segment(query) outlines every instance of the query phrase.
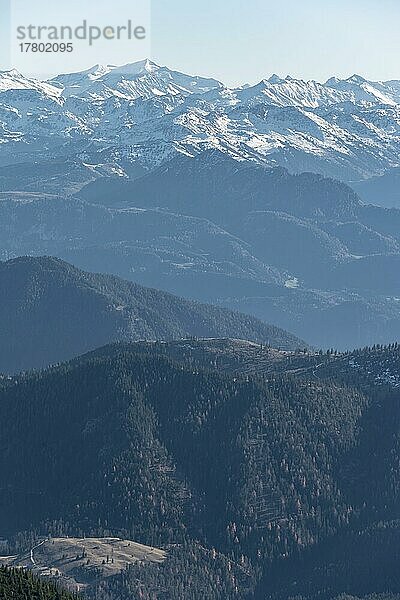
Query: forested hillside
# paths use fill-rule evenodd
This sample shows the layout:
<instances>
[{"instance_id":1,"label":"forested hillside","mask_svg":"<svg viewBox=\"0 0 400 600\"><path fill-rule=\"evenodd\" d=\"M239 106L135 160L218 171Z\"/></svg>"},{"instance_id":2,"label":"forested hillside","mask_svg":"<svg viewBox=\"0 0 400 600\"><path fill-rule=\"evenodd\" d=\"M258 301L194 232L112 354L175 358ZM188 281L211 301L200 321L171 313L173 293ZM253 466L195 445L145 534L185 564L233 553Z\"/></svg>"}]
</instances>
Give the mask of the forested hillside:
<instances>
[{"instance_id":1,"label":"forested hillside","mask_svg":"<svg viewBox=\"0 0 400 600\"><path fill-rule=\"evenodd\" d=\"M0 566L0 596L1 600L79 600L76 596L71 594L66 591L58 589L53 583L41 580L34 576L28 571L20 569L9 569Z\"/></svg>"},{"instance_id":2,"label":"forested hillside","mask_svg":"<svg viewBox=\"0 0 400 600\"><path fill-rule=\"evenodd\" d=\"M0 529L6 533L16 550L41 535L117 535L169 550L163 565L135 566L124 574L98 584L91 592L101 599L139 598L220 599L252 597L284 600L294 595L308 599L333 598L344 592L361 597L373 593L400 592L398 574L400 419L399 390L385 385L376 385L355 369L350 382L341 368L335 376L332 360L329 375L304 371L300 374L222 375L151 353L137 354L134 345L115 345L44 372L3 381L0 397L0 470L2 474Z\"/></svg>"},{"instance_id":3,"label":"forested hillside","mask_svg":"<svg viewBox=\"0 0 400 600\"><path fill-rule=\"evenodd\" d=\"M163 292L145 287L111 276L86 273L60 260L48 257L38 258L24 257L0 264L0 373L15 372L19 370L42 367L68 359L107 343L118 340L163 339L174 339L194 336L203 337L238 337L288 349L294 349L306 346L305 342L278 328L264 323L255 318L232 311L179 298Z\"/></svg>"}]
</instances>

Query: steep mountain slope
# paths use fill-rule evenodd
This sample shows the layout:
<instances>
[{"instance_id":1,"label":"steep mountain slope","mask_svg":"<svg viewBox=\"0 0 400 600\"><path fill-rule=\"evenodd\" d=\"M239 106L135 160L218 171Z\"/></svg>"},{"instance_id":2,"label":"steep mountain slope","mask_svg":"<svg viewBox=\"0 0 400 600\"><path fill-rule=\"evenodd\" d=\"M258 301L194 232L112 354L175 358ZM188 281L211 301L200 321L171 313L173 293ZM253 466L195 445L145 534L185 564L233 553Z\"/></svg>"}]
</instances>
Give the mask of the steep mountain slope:
<instances>
[{"instance_id":1,"label":"steep mountain slope","mask_svg":"<svg viewBox=\"0 0 400 600\"><path fill-rule=\"evenodd\" d=\"M138 355L134 346L116 345L44 372L3 381L0 391L0 465L2 476L0 527L9 536L22 529L36 530L37 534L78 535L122 534L150 545L173 544L171 554L157 570L137 567L101 587L99 598L130 598L142 588L145 599L162 592L172 599L253 597L289 599L298 590L306 598L333 598L341 593L360 595L386 592L400 593L397 565L399 502L398 472L400 419L398 390L383 385L376 386L357 371L346 384L345 373L302 377L275 376L253 379L248 376L224 376L152 354ZM351 547L355 568L351 573L345 566ZM186 587L189 572L193 588ZM372 575L362 578L364 568ZM386 556L383 570L377 567ZM307 576L311 564L317 567Z\"/></svg>"},{"instance_id":2,"label":"steep mountain slope","mask_svg":"<svg viewBox=\"0 0 400 600\"><path fill-rule=\"evenodd\" d=\"M25 77L15 69L7 71L0 71L0 92L8 92L12 90L34 90L52 97L57 98L60 96L60 91L55 88L51 84L30 78Z\"/></svg>"},{"instance_id":3,"label":"steep mountain slope","mask_svg":"<svg viewBox=\"0 0 400 600\"><path fill-rule=\"evenodd\" d=\"M263 101L275 106L300 106L306 108L311 108L343 102L349 99L349 95L339 90L335 90L331 86L322 84L315 81L296 80L289 76L283 79L276 75L272 75L269 79L261 81L257 85L246 88L237 92L237 95L241 100L250 104L258 104Z\"/></svg>"},{"instance_id":4,"label":"steep mountain slope","mask_svg":"<svg viewBox=\"0 0 400 600\"><path fill-rule=\"evenodd\" d=\"M358 75L354 75L345 80L341 80L337 78L331 78L326 83L326 87L331 88L345 94L349 99L349 95L353 102L372 102L377 101L383 105L395 105L400 103L400 86L399 81L373 82L366 79Z\"/></svg>"},{"instance_id":5,"label":"steep mountain slope","mask_svg":"<svg viewBox=\"0 0 400 600\"><path fill-rule=\"evenodd\" d=\"M286 600L290 598L300 598L310 600L321 598L344 600L356 600L362 596L366 600L396 600L399 595L387 593L379 594L383 590L399 590L396 569L399 555L398 551L400 540L400 522L396 522L381 523L360 531L355 535L347 534L341 539L334 538L318 546L291 566L284 565L267 581L262 582L254 597L258 600ZM348 590L354 590L354 594L347 595Z\"/></svg>"},{"instance_id":6,"label":"steep mountain slope","mask_svg":"<svg viewBox=\"0 0 400 600\"><path fill-rule=\"evenodd\" d=\"M85 273L60 260L49 258L26 258L0 263L0 332L2 341L0 355L0 372L4 373L44 366L67 359L106 343L117 340L170 339L194 336L203 337L240 337L291 350L306 344L293 336L275 327L267 325L252 317L178 298L163 292L147 288L110 276Z\"/></svg>"}]
</instances>

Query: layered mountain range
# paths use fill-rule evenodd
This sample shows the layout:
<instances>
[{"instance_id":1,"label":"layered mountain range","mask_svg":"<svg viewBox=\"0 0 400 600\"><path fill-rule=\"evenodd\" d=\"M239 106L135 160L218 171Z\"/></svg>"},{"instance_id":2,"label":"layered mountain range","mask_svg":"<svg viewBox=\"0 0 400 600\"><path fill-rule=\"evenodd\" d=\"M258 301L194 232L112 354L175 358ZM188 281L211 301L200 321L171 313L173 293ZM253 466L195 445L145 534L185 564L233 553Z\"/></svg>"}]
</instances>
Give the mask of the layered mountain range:
<instances>
[{"instance_id":1,"label":"layered mountain range","mask_svg":"<svg viewBox=\"0 0 400 600\"><path fill-rule=\"evenodd\" d=\"M400 81L372 82L356 75L344 80L333 78L324 83L272 76L255 85L232 89L213 79L186 75L146 60L121 67L97 65L86 71L58 76L46 82L29 79L14 70L0 73L0 163L23 162L34 155L35 159L79 157L91 165L93 151L104 150L103 162L113 164L115 169L128 169L132 164L149 169L170 159L178 152L193 156L205 149L216 148L238 159L249 159L266 164L284 166L295 172L312 170L344 180L357 180L380 174L389 168L399 166L400 96Z\"/></svg>"},{"instance_id":2,"label":"layered mountain range","mask_svg":"<svg viewBox=\"0 0 400 600\"><path fill-rule=\"evenodd\" d=\"M0 196L0 259L6 260L23 255L56 256L89 271L111 273L146 286L165 290L190 299L236 309L292 332L314 346L344 348L396 341L400 333L400 293L398 273L400 257L400 210L364 204L353 190L343 183L311 173L292 175L282 168L270 168L248 161L239 162L219 151L208 151L194 157L180 156L146 175L136 178L100 176L76 190L76 181L85 174L76 163L56 162L51 170L47 163L35 163L29 168L3 168L4 178L19 191L3 191ZM60 190L58 194L43 191L50 184L55 187L60 178L65 182L74 181L72 195Z\"/></svg>"},{"instance_id":3,"label":"layered mountain range","mask_svg":"<svg viewBox=\"0 0 400 600\"><path fill-rule=\"evenodd\" d=\"M269 326L253 317L216 307L197 303L110 276L85 273L57 259L24 257L0 264L0 373L9 373L47 366L78 355L113 341L164 340L199 337L204 338L236 337L287 350L304 349L307 345L296 337L276 327Z\"/></svg>"},{"instance_id":4,"label":"layered mountain range","mask_svg":"<svg viewBox=\"0 0 400 600\"><path fill-rule=\"evenodd\" d=\"M62 74L46 82L29 79L14 70L0 73L0 260L6 260L23 255L56 256L89 271L108 273L195 300L237 309L287 330L315 346L344 348L395 341L400 334L400 293L398 273L400 258L400 214L397 201L397 173L400 163L400 82L369 82L357 75L343 81L333 77L323 84L274 76L255 85L229 89L214 79L186 75L146 61L120 67L98 65L82 73Z\"/></svg>"}]
</instances>

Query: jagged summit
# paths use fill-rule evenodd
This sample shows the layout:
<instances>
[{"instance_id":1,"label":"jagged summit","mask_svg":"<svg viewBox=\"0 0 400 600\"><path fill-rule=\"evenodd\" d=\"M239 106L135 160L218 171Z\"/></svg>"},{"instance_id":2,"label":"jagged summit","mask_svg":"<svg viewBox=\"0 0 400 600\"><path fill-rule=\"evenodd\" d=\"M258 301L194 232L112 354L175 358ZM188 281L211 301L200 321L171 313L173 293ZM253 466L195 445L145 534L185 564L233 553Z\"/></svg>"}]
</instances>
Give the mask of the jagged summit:
<instances>
[{"instance_id":1,"label":"jagged summit","mask_svg":"<svg viewBox=\"0 0 400 600\"><path fill-rule=\"evenodd\" d=\"M59 90L54 86L48 83L25 76L15 68L8 70L0 71L0 93L21 90L33 90L41 93L53 100L59 96Z\"/></svg>"},{"instance_id":2,"label":"jagged summit","mask_svg":"<svg viewBox=\"0 0 400 600\"><path fill-rule=\"evenodd\" d=\"M146 58L145 60L114 67L110 70L115 74L127 75L129 76L140 75L148 73L154 73L158 71L161 67L154 62Z\"/></svg>"},{"instance_id":3,"label":"jagged summit","mask_svg":"<svg viewBox=\"0 0 400 600\"><path fill-rule=\"evenodd\" d=\"M365 83L367 80L361 76L357 74L353 74L353 75L346 79L346 81L355 83L360 84Z\"/></svg>"},{"instance_id":4,"label":"jagged summit","mask_svg":"<svg viewBox=\"0 0 400 600\"><path fill-rule=\"evenodd\" d=\"M285 80L281 78L281 77L276 74L274 74L267 79L268 83L274 84L278 84L283 82Z\"/></svg>"},{"instance_id":5,"label":"jagged summit","mask_svg":"<svg viewBox=\"0 0 400 600\"><path fill-rule=\"evenodd\" d=\"M152 72L160 68L160 66L148 59L122 65L110 64L96 64L89 68L84 70L71 73L63 73L51 79L50 81L56 80L60 77L83 75L91 75L102 76L112 71L116 71L121 73L125 72L129 74L132 74L144 72Z\"/></svg>"},{"instance_id":6,"label":"jagged summit","mask_svg":"<svg viewBox=\"0 0 400 600\"><path fill-rule=\"evenodd\" d=\"M18 77L22 77L22 75L17 69L13 68L12 69L0 70L0 76L8 75L9 76L13 77L17 76Z\"/></svg>"},{"instance_id":7,"label":"jagged summit","mask_svg":"<svg viewBox=\"0 0 400 600\"><path fill-rule=\"evenodd\" d=\"M104 99L114 97L135 100L139 98L151 98L163 96L170 96L185 95L193 93L202 93L224 86L215 80L184 74L159 65L149 59L145 59L137 62L122 65L96 65L87 70L76 73L60 75L52 79L49 83L63 89L61 94L65 97L76 96L97 99Z\"/></svg>"}]
</instances>

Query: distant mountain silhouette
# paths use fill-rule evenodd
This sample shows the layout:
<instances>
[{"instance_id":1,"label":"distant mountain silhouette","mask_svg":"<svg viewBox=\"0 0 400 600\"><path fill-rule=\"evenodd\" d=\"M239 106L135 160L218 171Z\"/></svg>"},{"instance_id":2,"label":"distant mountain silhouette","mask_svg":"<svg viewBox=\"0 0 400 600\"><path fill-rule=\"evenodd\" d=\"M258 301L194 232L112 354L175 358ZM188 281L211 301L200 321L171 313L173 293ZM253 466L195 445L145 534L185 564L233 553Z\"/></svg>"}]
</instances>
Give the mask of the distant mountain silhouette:
<instances>
[{"instance_id":1,"label":"distant mountain silhouette","mask_svg":"<svg viewBox=\"0 0 400 600\"><path fill-rule=\"evenodd\" d=\"M282 348L293 349L306 346L305 342L276 327L268 325L252 317L220 308L185 300L157 290L148 288L110 276L83 272L58 259L24 257L0 264L0 373L41 367L67 359L104 344L117 340L164 339L176 339L194 336L203 337L228 337L243 338Z\"/></svg>"}]
</instances>

